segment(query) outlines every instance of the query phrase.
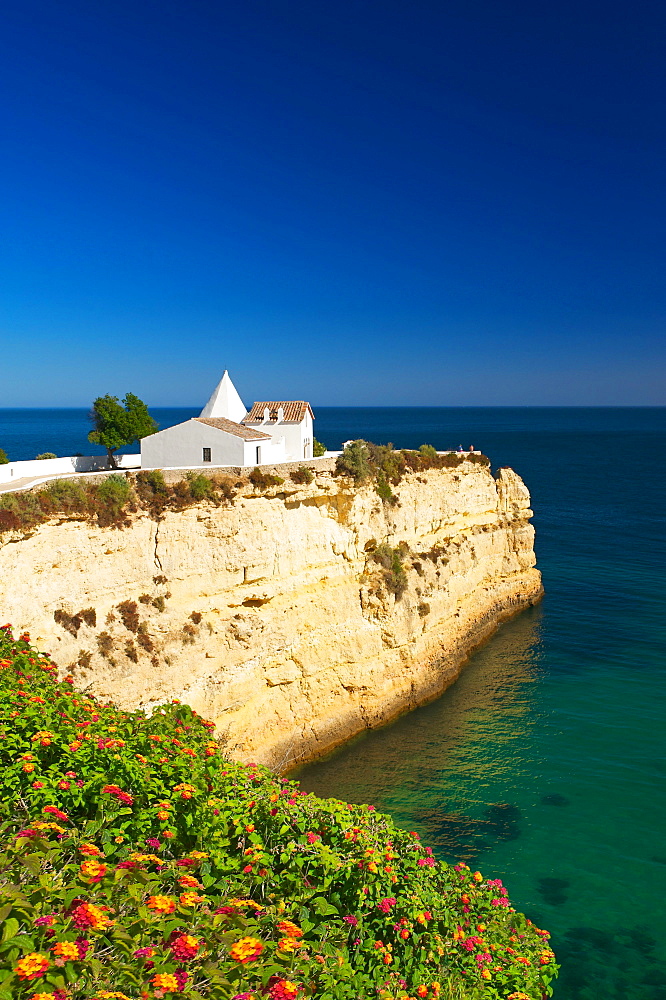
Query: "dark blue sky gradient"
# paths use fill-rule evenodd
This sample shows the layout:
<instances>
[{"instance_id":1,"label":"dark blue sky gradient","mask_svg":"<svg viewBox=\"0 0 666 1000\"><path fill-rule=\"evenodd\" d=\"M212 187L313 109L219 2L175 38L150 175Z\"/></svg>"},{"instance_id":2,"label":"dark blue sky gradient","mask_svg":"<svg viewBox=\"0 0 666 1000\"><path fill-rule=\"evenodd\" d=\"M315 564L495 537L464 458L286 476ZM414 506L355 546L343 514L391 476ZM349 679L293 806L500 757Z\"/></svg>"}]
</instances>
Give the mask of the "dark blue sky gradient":
<instances>
[{"instance_id":1,"label":"dark blue sky gradient","mask_svg":"<svg viewBox=\"0 0 666 1000\"><path fill-rule=\"evenodd\" d=\"M0 34L1 137L0 174L0 406L85 405L97 394L136 392L152 405L202 405L225 366L245 398L310 398L316 405L664 404L664 313L666 10L663 4L482 2L293 2L52 1L24 0L4 9Z\"/></svg>"}]
</instances>

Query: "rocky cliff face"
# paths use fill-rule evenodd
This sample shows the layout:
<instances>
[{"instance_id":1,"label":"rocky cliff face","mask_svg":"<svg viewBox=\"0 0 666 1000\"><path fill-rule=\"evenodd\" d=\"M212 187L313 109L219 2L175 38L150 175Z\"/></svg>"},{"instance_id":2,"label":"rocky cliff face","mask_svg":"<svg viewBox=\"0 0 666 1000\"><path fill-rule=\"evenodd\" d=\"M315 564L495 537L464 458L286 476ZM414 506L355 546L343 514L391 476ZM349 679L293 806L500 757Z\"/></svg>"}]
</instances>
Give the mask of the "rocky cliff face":
<instances>
[{"instance_id":1,"label":"rocky cliff face","mask_svg":"<svg viewBox=\"0 0 666 1000\"><path fill-rule=\"evenodd\" d=\"M127 707L149 706L178 697L215 722L230 754L240 759L265 763L279 771L325 752L367 726L372 728L432 697L453 682L467 653L505 618L541 597L541 580L535 564L528 490L512 470L502 469L494 479L489 469L466 462L457 468L407 474L396 489L397 504L383 503L372 486L354 487L351 482L320 471L311 485L286 484L258 494L249 486L220 507L206 502L156 521L140 514L124 529L103 528L72 519L40 525L30 536L0 535L0 606L3 619L31 632L79 686Z\"/></svg>"}]
</instances>

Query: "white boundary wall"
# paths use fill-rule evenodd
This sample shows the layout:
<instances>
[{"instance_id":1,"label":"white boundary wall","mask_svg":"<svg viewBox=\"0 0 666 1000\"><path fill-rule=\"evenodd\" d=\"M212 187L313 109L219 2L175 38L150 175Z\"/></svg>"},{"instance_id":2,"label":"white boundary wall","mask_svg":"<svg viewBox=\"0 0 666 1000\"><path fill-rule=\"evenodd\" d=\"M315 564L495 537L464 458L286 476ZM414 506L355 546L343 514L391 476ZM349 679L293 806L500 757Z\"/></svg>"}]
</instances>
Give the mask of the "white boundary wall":
<instances>
[{"instance_id":1,"label":"white boundary wall","mask_svg":"<svg viewBox=\"0 0 666 1000\"><path fill-rule=\"evenodd\" d=\"M97 456L74 456L51 459L20 461L0 465L0 483L10 483L15 480L36 476L43 477L48 477L68 474L101 471L111 471L106 454ZM140 467L140 454L125 454L116 456L117 465L119 469L131 469Z\"/></svg>"}]
</instances>

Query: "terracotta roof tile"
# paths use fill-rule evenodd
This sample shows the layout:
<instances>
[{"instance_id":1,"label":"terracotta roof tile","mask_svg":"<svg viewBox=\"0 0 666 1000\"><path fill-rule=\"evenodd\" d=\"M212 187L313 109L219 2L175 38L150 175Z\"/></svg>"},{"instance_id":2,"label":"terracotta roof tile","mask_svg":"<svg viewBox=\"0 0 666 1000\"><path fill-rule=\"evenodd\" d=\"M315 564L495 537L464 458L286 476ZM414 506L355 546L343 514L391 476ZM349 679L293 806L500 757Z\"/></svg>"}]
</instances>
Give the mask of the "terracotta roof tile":
<instances>
[{"instance_id":1,"label":"terracotta roof tile","mask_svg":"<svg viewBox=\"0 0 666 1000\"><path fill-rule=\"evenodd\" d=\"M244 419L243 423L262 423L264 419L264 410L268 408L270 415L269 422L276 422L278 408L282 408L284 412L284 422L301 423L307 412L314 418L310 404L305 401L260 401L254 403L250 411Z\"/></svg>"},{"instance_id":2,"label":"terracotta roof tile","mask_svg":"<svg viewBox=\"0 0 666 1000\"><path fill-rule=\"evenodd\" d=\"M208 418L196 417L197 421L225 432L249 441L256 440L270 440L270 435L263 433L237 423L226 418Z\"/></svg>"}]
</instances>

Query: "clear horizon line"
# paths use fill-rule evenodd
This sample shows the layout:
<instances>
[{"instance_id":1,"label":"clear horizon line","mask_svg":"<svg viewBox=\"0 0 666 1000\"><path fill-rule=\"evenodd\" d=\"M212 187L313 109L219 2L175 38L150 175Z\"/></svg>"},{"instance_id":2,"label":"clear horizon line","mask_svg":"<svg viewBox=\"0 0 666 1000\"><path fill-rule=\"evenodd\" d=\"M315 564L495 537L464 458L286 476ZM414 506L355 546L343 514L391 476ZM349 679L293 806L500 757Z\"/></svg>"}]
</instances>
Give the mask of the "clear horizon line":
<instances>
[{"instance_id":1,"label":"clear horizon line","mask_svg":"<svg viewBox=\"0 0 666 1000\"><path fill-rule=\"evenodd\" d=\"M363 410L396 409L424 410L429 409L453 410L464 409L532 409L536 410L559 409L666 409L666 403L658 404L653 403L613 404L600 403L574 404L461 404L454 405L416 404L375 404L371 406L358 404L326 404L310 403L316 409L354 409ZM75 411L91 409L91 404L87 405L73 406L54 405L50 406L0 406L0 412L21 410L34 411L70 410ZM148 409L193 410L198 409L201 404L159 404L147 403Z\"/></svg>"}]
</instances>

